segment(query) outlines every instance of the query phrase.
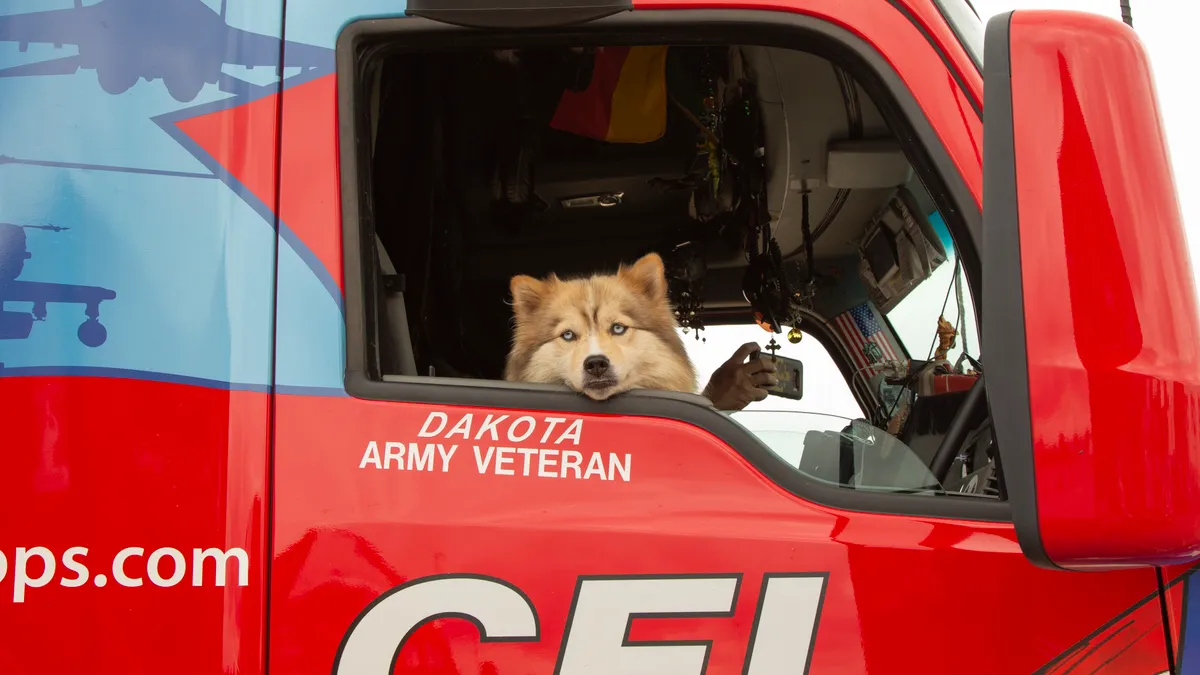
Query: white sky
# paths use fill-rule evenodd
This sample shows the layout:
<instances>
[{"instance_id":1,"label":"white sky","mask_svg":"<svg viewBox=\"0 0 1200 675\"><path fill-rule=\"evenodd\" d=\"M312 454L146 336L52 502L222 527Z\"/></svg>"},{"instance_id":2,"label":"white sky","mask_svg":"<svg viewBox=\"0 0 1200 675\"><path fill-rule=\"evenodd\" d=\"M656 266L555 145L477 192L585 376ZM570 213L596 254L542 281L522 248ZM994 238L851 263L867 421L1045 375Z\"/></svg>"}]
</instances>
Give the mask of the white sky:
<instances>
[{"instance_id":1,"label":"white sky","mask_svg":"<svg viewBox=\"0 0 1200 675\"><path fill-rule=\"evenodd\" d=\"M1196 38L1195 29L1200 23L1200 3L1195 0L1130 0L1134 28L1149 53L1175 175L1175 180L1189 240L1194 274L1200 279L1197 248L1200 244L1200 197L1196 191L1200 177L1200 134L1189 124L1194 94L1193 87L1200 79L1196 72L1194 47ZM1120 20L1120 0L971 0L982 18L1015 9L1064 9L1094 12Z\"/></svg>"},{"instance_id":2,"label":"white sky","mask_svg":"<svg viewBox=\"0 0 1200 675\"><path fill-rule=\"evenodd\" d=\"M1200 173L1200 135L1188 123L1192 85L1199 81L1193 61L1194 28L1200 24L1200 3L1195 0L1131 0L1133 23L1149 53L1170 150L1180 202L1192 254L1194 275L1200 271L1196 262L1200 257L1200 198L1196 195ZM782 334L775 339L782 345L779 354L804 361L804 397L800 402L774 397L751 405L748 410L797 411L834 414L850 418L862 416L839 371L821 345L811 336L792 346ZM932 340L953 267L953 260L942 265L932 278L916 289L889 317L902 339L922 346L908 345L914 357L923 358ZM706 344L695 341L694 334L685 335L685 343L699 373L701 387L709 377L743 342L756 341L765 346L771 335L755 326L728 326L705 329ZM972 0L984 23L992 15L1015 9L1065 9L1094 12L1120 19L1120 0ZM966 331L973 357L978 355L978 334L972 322ZM945 318L953 322L957 314L952 293ZM797 425L806 425L797 417Z\"/></svg>"}]
</instances>

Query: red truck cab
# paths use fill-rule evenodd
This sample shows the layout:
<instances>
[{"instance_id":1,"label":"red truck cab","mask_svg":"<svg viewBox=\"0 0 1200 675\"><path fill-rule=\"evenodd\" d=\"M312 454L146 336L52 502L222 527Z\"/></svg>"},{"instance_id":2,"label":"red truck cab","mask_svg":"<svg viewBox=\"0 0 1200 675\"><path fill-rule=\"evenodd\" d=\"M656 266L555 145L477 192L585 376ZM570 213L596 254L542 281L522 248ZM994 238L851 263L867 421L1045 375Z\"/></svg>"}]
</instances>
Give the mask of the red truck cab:
<instances>
[{"instance_id":1,"label":"red truck cab","mask_svg":"<svg viewBox=\"0 0 1200 675\"><path fill-rule=\"evenodd\" d=\"M1200 548L1200 325L1190 263L1147 58L1133 30L1108 19L1066 12L1016 11L982 24L966 0L690 1L297 0L68 0L0 8L0 513L0 671L347 674L810 673L1200 673L1200 622L1187 622ZM653 251L665 257L672 302L688 340L729 328L762 342L815 345L828 368L808 362L796 397L722 411L703 395L640 389L598 403L561 387L500 381L512 327L507 282L514 274L588 274ZM835 396L854 412L829 414Z\"/></svg>"}]
</instances>

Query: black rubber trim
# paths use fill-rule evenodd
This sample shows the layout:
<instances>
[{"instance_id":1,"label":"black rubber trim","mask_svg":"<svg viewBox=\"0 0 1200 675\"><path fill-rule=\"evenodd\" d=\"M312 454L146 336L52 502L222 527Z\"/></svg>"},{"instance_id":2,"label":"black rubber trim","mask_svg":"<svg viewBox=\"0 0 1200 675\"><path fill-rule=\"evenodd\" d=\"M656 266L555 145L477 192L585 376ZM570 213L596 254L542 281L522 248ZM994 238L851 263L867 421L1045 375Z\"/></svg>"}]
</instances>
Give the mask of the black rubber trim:
<instances>
[{"instance_id":1,"label":"black rubber trim","mask_svg":"<svg viewBox=\"0 0 1200 675\"><path fill-rule=\"evenodd\" d=\"M634 8L630 0L556 0L553 4L541 0L433 0L408 0L406 14L464 27L490 29L513 29L558 27L587 22Z\"/></svg>"},{"instance_id":2,"label":"black rubber trim","mask_svg":"<svg viewBox=\"0 0 1200 675\"><path fill-rule=\"evenodd\" d=\"M991 18L985 33L985 85L989 101L984 120L984 235L983 298L988 309L982 321L982 336L989 362L1004 366L989 369L986 386L992 412L995 432L1019 543L1026 556L1037 566L1059 569L1045 553L1038 523L1022 279L1009 35L1012 12Z\"/></svg>"},{"instance_id":3,"label":"black rubber trim","mask_svg":"<svg viewBox=\"0 0 1200 675\"><path fill-rule=\"evenodd\" d=\"M945 0L932 0L944 22L948 25L970 60L974 65L977 71L982 73L983 65L977 56L975 50L967 47L967 42L958 22L952 20L950 11L945 5ZM974 7L970 5L969 1L966 3L973 13L975 12ZM978 13L974 14L978 20Z\"/></svg>"},{"instance_id":4,"label":"black rubber trim","mask_svg":"<svg viewBox=\"0 0 1200 675\"><path fill-rule=\"evenodd\" d=\"M1156 582L1159 590L1159 602L1164 641L1168 664L1168 673L1178 673L1176 654L1177 650L1171 629L1171 619L1169 605L1169 586L1166 582L1163 567L1155 567ZM1186 595L1183 603L1186 607Z\"/></svg>"},{"instance_id":5,"label":"black rubber trim","mask_svg":"<svg viewBox=\"0 0 1200 675\"><path fill-rule=\"evenodd\" d=\"M979 271L980 215L961 175L915 99L887 61L860 38L842 28L816 18L792 13L752 10L638 10L571 27L517 31L472 31L421 18L362 20L350 23L337 38L337 58L347 358L345 389L351 396L371 400L674 419L710 432L736 450L768 478L796 496L815 503L848 511L996 522L1011 521L1007 503L957 495L908 495L855 490L825 484L807 477L778 458L744 427L702 402L699 396L652 391L632 392L601 403L554 388L502 382L421 377L380 380L368 358L378 326L366 308L376 306L377 274L374 266L370 182L359 178L369 176L367 138L354 132L367 122L360 74L362 50L389 41L399 50L424 52L475 47L507 48L570 44L750 44L798 49L823 56L847 69L876 102L927 185L950 228L963 236L956 241L965 269Z\"/></svg>"},{"instance_id":6,"label":"black rubber trim","mask_svg":"<svg viewBox=\"0 0 1200 675\"><path fill-rule=\"evenodd\" d=\"M266 560L275 561L277 550L275 542L276 506L276 473L273 469L276 465L278 432L278 396L270 395L268 405L266 459L271 470L266 471L266 496L264 508L265 521L262 525ZM269 673L272 618L271 610L279 607L272 602L270 590L274 586L276 565L264 564L263 587L268 590L263 597L263 671ZM269 382L275 383L278 372L279 332L279 289L277 283L271 295L271 359L269 365ZM283 152L276 150L273 169L275 178L272 209L275 216L272 226L279 232L282 197L282 166ZM282 66L287 63L286 55L287 43L287 0L282 0L278 62L280 67L276 75L276 83L282 92L284 73ZM277 149L282 148L284 124L282 105L277 105L275 113L274 144ZM275 279L279 278L279 246L275 245L272 258L272 274Z\"/></svg>"},{"instance_id":7,"label":"black rubber trim","mask_svg":"<svg viewBox=\"0 0 1200 675\"><path fill-rule=\"evenodd\" d=\"M1185 661L1185 651L1188 620L1197 620L1190 616L1188 599L1191 585L1195 581L1191 578L1197 567L1193 567L1192 570L1181 575L1166 587L1169 589L1181 580L1184 584L1181 591L1183 595L1178 635L1173 643L1176 647L1176 661L1180 669L1177 673L1182 673L1184 668L1189 662Z\"/></svg>"},{"instance_id":8,"label":"black rubber trim","mask_svg":"<svg viewBox=\"0 0 1200 675\"><path fill-rule=\"evenodd\" d=\"M559 27L581 24L633 9L632 1L626 0L557 0L553 3L535 0L409 0L405 14L463 27L489 29L521 29ZM982 118L982 104L969 90L958 69L939 43L901 0L888 0L889 4L906 18L921 34L938 55L977 115ZM960 44L964 43L961 32L948 17L945 9L935 0L934 4ZM981 65L964 46L964 51L978 70Z\"/></svg>"},{"instance_id":9,"label":"black rubber trim","mask_svg":"<svg viewBox=\"0 0 1200 675\"><path fill-rule=\"evenodd\" d=\"M955 64L934 37L918 19L900 0L888 0L889 4L903 15L921 34L938 55L961 91L978 117L983 118L982 104L967 87L964 79Z\"/></svg>"}]
</instances>

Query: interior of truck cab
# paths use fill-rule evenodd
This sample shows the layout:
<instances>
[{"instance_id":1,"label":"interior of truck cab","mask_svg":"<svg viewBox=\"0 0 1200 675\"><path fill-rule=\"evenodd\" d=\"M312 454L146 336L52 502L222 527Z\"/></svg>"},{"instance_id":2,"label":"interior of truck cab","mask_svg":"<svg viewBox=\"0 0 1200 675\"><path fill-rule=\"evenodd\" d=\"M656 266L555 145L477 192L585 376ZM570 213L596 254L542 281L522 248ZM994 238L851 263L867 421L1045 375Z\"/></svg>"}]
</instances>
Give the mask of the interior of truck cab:
<instances>
[{"instance_id":1,"label":"interior of truck cab","mask_svg":"<svg viewBox=\"0 0 1200 675\"><path fill-rule=\"evenodd\" d=\"M756 437L779 460L810 479L857 490L1002 498L1003 487L983 395L971 276L956 242L964 226L926 162L913 161L916 142L893 104L840 63L803 49L770 46L596 40L505 49L493 45L416 48L401 41L378 40L358 50L353 121L365 266L374 285L372 369L379 381L502 380L514 325L509 283L514 275L573 277L614 270L652 251L664 259L671 305L703 387L715 366L731 355L710 351L707 336L716 331L783 357L800 348L820 350L806 362L801 397L774 397L724 414ZM819 405L836 389L851 404L835 414Z\"/></svg>"}]
</instances>

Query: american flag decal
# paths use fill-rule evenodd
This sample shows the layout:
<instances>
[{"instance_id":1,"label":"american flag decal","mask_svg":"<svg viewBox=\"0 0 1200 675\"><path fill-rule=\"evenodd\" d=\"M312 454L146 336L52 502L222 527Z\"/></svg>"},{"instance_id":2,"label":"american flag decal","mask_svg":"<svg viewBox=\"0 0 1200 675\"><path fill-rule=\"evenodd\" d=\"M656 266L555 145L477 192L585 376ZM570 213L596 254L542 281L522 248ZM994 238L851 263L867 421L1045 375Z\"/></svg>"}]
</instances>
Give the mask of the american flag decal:
<instances>
[{"instance_id":1,"label":"american flag decal","mask_svg":"<svg viewBox=\"0 0 1200 675\"><path fill-rule=\"evenodd\" d=\"M870 366L877 361L870 352L881 354L883 360L898 360L896 353L883 330L883 325L875 310L867 301L837 316L833 321L833 326L848 347L856 370L861 369L864 376L869 378L879 372Z\"/></svg>"}]
</instances>

